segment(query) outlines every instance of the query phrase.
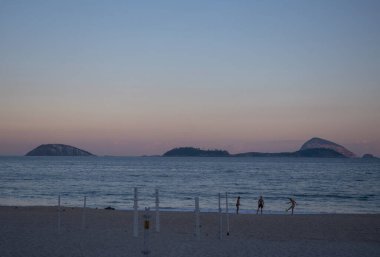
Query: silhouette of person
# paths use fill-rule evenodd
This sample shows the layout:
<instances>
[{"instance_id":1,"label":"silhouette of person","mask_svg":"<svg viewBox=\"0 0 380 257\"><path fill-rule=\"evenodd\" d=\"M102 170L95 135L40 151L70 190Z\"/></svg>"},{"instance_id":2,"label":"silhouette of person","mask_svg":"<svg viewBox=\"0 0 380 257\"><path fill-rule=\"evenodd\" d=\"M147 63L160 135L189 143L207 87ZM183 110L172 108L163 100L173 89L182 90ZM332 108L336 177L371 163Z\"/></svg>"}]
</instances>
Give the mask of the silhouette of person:
<instances>
[{"instance_id":1,"label":"silhouette of person","mask_svg":"<svg viewBox=\"0 0 380 257\"><path fill-rule=\"evenodd\" d=\"M293 216L294 209L296 205L297 204L295 200L291 198L288 198L290 201L287 203L292 205L287 209L285 210L288 211L291 209L292 211L291 215L292 214Z\"/></svg>"},{"instance_id":2,"label":"silhouette of person","mask_svg":"<svg viewBox=\"0 0 380 257\"><path fill-rule=\"evenodd\" d=\"M261 209L261 215L263 210L264 205L264 201L262 196L261 195L258 201L258 205L257 212L258 215L259 209Z\"/></svg>"},{"instance_id":3,"label":"silhouette of person","mask_svg":"<svg viewBox=\"0 0 380 257\"><path fill-rule=\"evenodd\" d=\"M237 197L236 206L236 214L240 213L239 212L240 204L240 196Z\"/></svg>"}]
</instances>

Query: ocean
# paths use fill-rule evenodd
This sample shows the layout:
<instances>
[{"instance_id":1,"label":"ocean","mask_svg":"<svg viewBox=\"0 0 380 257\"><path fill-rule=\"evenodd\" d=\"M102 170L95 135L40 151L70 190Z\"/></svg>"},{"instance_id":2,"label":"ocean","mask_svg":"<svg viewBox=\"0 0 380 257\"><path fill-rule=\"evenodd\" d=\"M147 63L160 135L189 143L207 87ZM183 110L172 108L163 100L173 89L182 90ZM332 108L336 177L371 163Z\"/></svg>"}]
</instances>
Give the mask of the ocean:
<instances>
[{"instance_id":1,"label":"ocean","mask_svg":"<svg viewBox=\"0 0 380 257\"><path fill-rule=\"evenodd\" d=\"M288 196L293 198L298 202L294 213L380 213L380 159L303 158L231 158L227 157L211 158L188 157L184 158L170 157L0 157L0 205L34 206L57 205L58 194L61 196L61 202L64 206L79 207L83 206L83 197L87 196L87 207L104 208L108 206L124 210L133 209L134 188L138 187L139 201L139 209L155 206L155 189L159 190L161 210L194 211L194 198L199 197L201 211L216 211L218 207L218 193L222 194L222 206L224 211L227 191L229 211L234 213L236 197L241 196L241 213L256 212L258 196L262 195L265 201L264 212L273 214L284 213L289 204Z\"/></svg>"}]
</instances>

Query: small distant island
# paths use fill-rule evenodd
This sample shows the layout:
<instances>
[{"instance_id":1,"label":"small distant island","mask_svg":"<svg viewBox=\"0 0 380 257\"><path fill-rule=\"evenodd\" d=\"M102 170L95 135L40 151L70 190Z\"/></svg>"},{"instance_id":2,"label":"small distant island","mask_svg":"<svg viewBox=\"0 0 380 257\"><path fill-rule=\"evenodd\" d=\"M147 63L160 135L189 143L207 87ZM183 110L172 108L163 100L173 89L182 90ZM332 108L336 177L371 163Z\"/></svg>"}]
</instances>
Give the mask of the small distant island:
<instances>
[{"instance_id":1,"label":"small distant island","mask_svg":"<svg viewBox=\"0 0 380 257\"><path fill-rule=\"evenodd\" d=\"M333 142L320 138L315 137L305 142L298 151L292 152L269 153L255 152L248 152L244 153L232 154L225 150L202 150L198 148L190 147L183 147L175 148L163 154L164 157L305 157L328 158L352 158L357 157L354 153L342 146ZM372 158L368 155L362 158Z\"/></svg>"},{"instance_id":2,"label":"small distant island","mask_svg":"<svg viewBox=\"0 0 380 257\"><path fill-rule=\"evenodd\" d=\"M228 151L222 150L202 150L198 148L188 147L182 147L180 148L176 148L171 150L167 152L162 156L167 157L215 157L227 157L231 156Z\"/></svg>"},{"instance_id":3,"label":"small distant island","mask_svg":"<svg viewBox=\"0 0 380 257\"><path fill-rule=\"evenodd\" d=\"M89 152L69 145L59 144L44 144L37 147L26 154L26 156L95 156L95 155Z\"/></svg>"},{"instance_id":4,"label":"small distant island","mask_svg":"<svg viewBox=\"0 0 380 257\"><path fill-rule=\"evenodd\" d=\"M371 154L365 154L361 157L364 159L379 159L377 157Z\"/></svg>"}]
</instances>

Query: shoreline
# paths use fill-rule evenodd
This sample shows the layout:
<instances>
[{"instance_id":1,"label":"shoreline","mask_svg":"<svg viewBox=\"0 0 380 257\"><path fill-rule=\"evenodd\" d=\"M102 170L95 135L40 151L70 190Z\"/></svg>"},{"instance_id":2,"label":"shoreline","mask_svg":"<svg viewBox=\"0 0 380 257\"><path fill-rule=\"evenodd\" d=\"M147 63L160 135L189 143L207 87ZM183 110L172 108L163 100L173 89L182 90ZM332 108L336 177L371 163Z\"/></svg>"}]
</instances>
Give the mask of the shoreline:
<instances>
[{"instance_id":1,"label":"shoreline","mask_svg":"<svg viewBox=\"0 0 380 257\"><path fill-rule=\"evenodd\" d=\"M238 256L321 256L378 256L380 252L380 214L307 214L283 215L229 214L230 236L226 235L226 216L223 212L222 240L219 239L219 213L200 212L200 240L195 235L195 213L191 212L160 211L160 232L155 232L155 213L153 208L150 213L149 246L152 256ZM95 209L85 208L85 226L83 230L83 208L62 206L60 214L60 233L57 226L59 213L56 206L32 207L6 206L0 206L0 249L2 257L21 256L74 256L88 257L107 256L142 256L144 227L143 216L145 211L139 211L139 237L133 237L133 211Z\"/></svg>"},{"instance_id":2,"label":"shoreline","mask_svg":"<svg viewBox=\"0 0 380 257\"><path fill-rule=\"evenodd\" d=\"M299 211L295 208L294 215L380 215L380 212L363 212L359 213L351 212L353 213L345 212L347 213L341 212L313 212ZM12 205L0 204L0 208L4 207L27 208L58 208L58 205ZM181 208L163 207L159 207L160 212L170 212L170 213L174 212L194 213L195 209L193 208ZM267 210L263 209L263 215L284 215L286 216L291 214L289 212L279 211ZM200 213L218 213L218 208L200 208ZM256 215L256 210L243 210L245 209L239 211L239 214L246 215ZM61 205L61 208L69 208L82 209L84 208L77 205ZM133 211L133 208L117 208L115 207L114 211ZM102 210L107 207L97 207L87 206L86 209L97 210ZM235 215L235 210L229 209L228 215ZM155 207L150 207L151 212L155 211ZM138 211L143 212L145 208L139 208ZM222 208L222 213L225 214L225 208L226 207Z\"/></svg>"}]
</instances>

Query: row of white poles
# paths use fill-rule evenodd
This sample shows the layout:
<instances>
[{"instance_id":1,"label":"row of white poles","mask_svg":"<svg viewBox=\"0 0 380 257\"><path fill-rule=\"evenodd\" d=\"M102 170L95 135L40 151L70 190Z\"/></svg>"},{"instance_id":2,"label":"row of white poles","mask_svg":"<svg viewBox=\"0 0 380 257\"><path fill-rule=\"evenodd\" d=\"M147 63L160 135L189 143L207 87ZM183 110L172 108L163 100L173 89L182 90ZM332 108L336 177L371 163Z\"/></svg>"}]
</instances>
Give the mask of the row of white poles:
<instances>
[{"instance_id":1,"label":"row of white poles","mask_svg":"<svg viewBox=\"0 0 380 257\"><path fill-rule=\"evenodd\" d=\"M138 189L134 187L134 203L133 208L134 216L133 214L134 219L133 224L133 236L138 238L139 234L138 226L139 222L138 199ZM195 236L200 240L200 216L199 197L195 197ZM155 191L155 214L156 212L155 219L156 217L155 228L156 232L160 232L160 222L159 191L157 188ZM222 197L220 192L218 195L218 201L219 223L219 238L222 239L223 218L222 212L221 201ZM226 205L225 210L227 230L226 233L228 237L229 234L229 222L228 199L228 194L226 191L225 196L225 203ZM88 197L84 196L82 214L82 229L85 229L86 225L86 206L87 198ZM61 197L59 194L58 199L58 232L61 233Z\"/></svg>"}]
</instances>

